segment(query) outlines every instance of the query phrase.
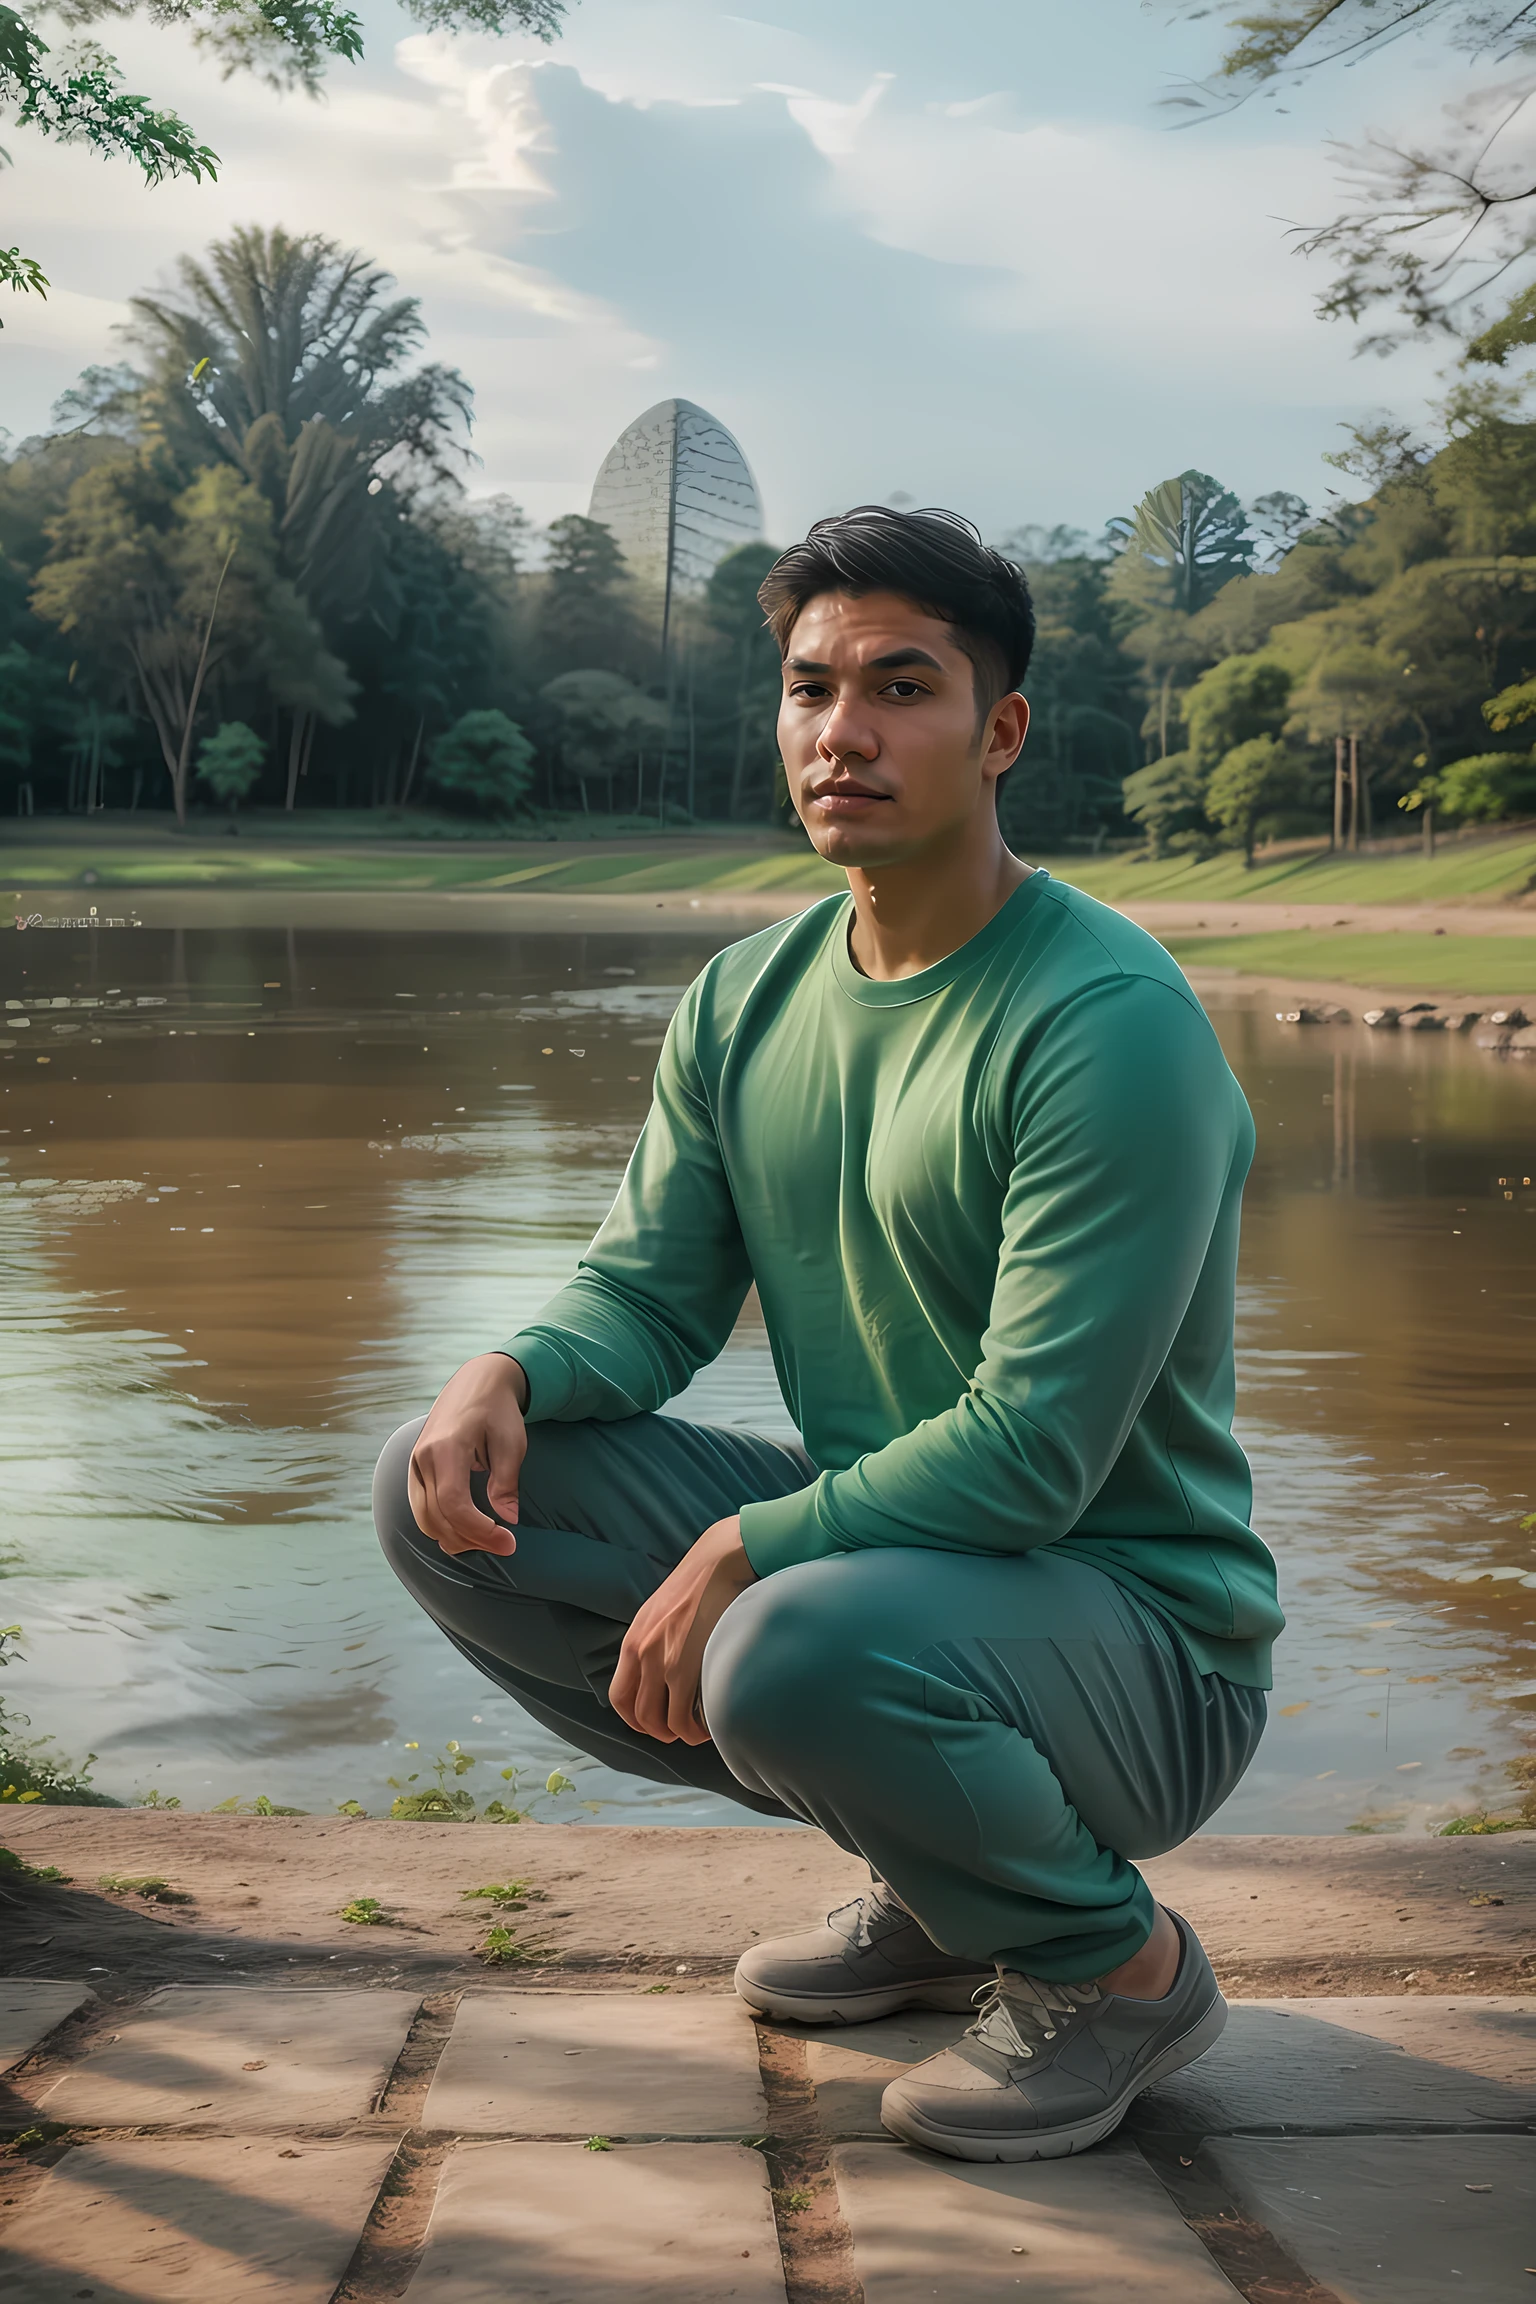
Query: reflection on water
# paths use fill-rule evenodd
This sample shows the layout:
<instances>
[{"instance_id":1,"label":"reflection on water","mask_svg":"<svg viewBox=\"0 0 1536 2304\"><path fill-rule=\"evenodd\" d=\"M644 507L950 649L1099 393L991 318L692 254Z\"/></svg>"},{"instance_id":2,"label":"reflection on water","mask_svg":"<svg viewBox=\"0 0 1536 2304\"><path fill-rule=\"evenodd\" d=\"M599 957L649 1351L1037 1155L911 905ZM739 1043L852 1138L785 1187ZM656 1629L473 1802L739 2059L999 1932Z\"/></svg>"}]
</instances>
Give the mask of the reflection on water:
<instances>
[{"instance_id":1,"label":"reflection on water","mask_svg":"<svg viewBox=\"0 0 1536 2304\"><path fill-rule=\"evenodd\" d=\"M34 931L6 943L0 1047L0 1238L6 1299L0 1614L26 1625L31 1660L8 1689L71 1750L96 1749L100 1784L123 1798L157 1786L193 1807L258 1793L303 1806L388 1803L387 1780L454 1737L482 1757L483 1792L506 1762L569 1766L609 1820L734 1821L726 1803L635 1784L571 1756L474 1675L397 1590L374 1549L365 1500L375 1448L466 1356L513 1331L565 1275L605 1207L645 1109L653 1057L677 994L715 945L705 928L665 936ZM1536 1075L1440 1036L1291 1030L1218 990L1214 1015L1259 1120L1260 1151L1247 1202L1240 1333L1242 1433L1256 1463L1260 1526L1279 1554L1291 1629L1281 1651L1271 1733L1221 1823L1228 1829L1328 1830L1432 1821L1505 1790L1502 1765L1536 1738L1536 1535L1531 1454L1536 1351ZM787 1431L761 1329L750 1319L679 1407L716 1421Z\"/></svg>"}]
</instances>

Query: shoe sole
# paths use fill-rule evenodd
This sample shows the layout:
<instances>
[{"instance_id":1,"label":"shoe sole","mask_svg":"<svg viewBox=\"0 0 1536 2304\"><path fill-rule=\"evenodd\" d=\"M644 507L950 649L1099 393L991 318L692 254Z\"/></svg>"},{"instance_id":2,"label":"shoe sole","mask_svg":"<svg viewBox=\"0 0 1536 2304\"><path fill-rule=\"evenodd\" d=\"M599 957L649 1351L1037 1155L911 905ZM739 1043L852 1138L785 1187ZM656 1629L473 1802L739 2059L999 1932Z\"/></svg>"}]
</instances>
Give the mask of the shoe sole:
<instances>
[{"instance_id":1,"label":"shoe sole","mask_svg":"<svg viewBox=\"0 0 1536 2304\"><path fill-rule=\"evenodd\" d=\"M1113 2105L1089 2121L1045 2131L986 2134L974 2131L957 2132L930 2121L899 2101L890 2113L882 2103L882 2123L891 2133L942 2156L980 2163L1019 2162L1072 2156L1102 2141L1120 2125L1136 2097L1157 2081L1197 2060L1213 2046L1225 2027L1228 2006L1220 1996L1191 2029L1169 2044Z\"/></svg>"},{"instance_id":2,"label":"shoe sole","mask_svg":"<svg viewBox=\"0 0 1536 2304\"><path fill-rule=\"evenodd\" d=\"M895 1986L842 1993L832 1997L777 1991L738 1977L734 1986L739 1997L758 2015L810 2025L855 2024L870 2021L914 2006L952 2012L971 2012L977 1989L993 1981L995 1971L987 1968L969 1977L937 1981L918 1987Z\"/></svg>"}]
</instances>

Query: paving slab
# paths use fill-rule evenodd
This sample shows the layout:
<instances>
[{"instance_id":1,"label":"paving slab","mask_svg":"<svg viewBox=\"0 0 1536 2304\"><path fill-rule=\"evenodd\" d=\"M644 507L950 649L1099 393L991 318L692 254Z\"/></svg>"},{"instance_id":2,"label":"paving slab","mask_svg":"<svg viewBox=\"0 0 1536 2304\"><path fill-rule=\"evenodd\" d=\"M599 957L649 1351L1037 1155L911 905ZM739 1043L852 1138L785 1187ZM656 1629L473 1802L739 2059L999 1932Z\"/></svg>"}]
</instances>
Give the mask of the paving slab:
<instances>
[{"instance_id":1,"label":"paving slab","mask_svg":"<svg viewBox=\"0 0 1536 2304\"><path fill-rule=\"evenodd\" d=\"M767 2126L755 2031L744 2005L733 1998L587 1993L466 1992L427 2096L421 2122L428 2129L511 2136L739 2137Z\"/></svg>"},{"instance_id":2,"label":"paving slab","mask_svg":"<svg viewBox=\"0 0 1536 2304\"><path fill-rule=\"evenodd\" d=\"M1536 2138L1489 2136L1274 2141L1232 2140L1206 2146L1200 2166L1213 2166L1237 2204L1274 2234L1308 2273L1344 2304L1444 2304L1459 2295L1482 2304L1528 2304L1536 2283Z\"/></svg>"},{"instance_id":3,"label":"paving slab","mask_svg":"<svg viewBox=\"0 0 1536 2304\"><path fill-rule=\"evenodd\" d=\"M888 2018L848 2027L802 2033L795 2027L783 2028L805 2038L807 2067L823 2123L830 2134L841 2137L883 2137L879 2103L886 2084L917 2063L949 2046L962 2035L969 2020L964 2013L913 2010Z\"/></svg>"},{"instance_id":4,"label":"paving slab","mask_svg":"<svg viewBox=\"0 0 1536 2304\"><path fill-rule=\"evenodd\" d=\"M1205 2057L1138 2098L1130 2123L1141 2130L1203 2134L1471 2129L1536 2123L1536 1997L1473 1997L1428 1996L1251 2001L1232 2004L1226 2031Z\"/></svg>"},{"instance_id":5,"label":"paving slab","mask_svg":"<svg viewBox=\"0 0 1536 2304\"><path fill-rule=\"evenodd\" d=\"M423 2258L407 2292L407 2304L723 2304L785 2304L785 2285L764 2164L757 2153L736 2145L649 2144L590 2154L577 2144L497 2143L460 2145L449 2156L439 2184Z\"/></svg>"},{"instance_id":6,"label":"paving slab","mask_svg":"<svg viewBox=\"0 0 1536 2304\"><path fill-rule=\"evenodd\" d=\"M314 1990L198 1986L161 1989L38 2099L49 2119L95 2126L146 2126L193 2123L265 2130L304 2123L327 2124L368 2114L387 2080L419 2007L419 1995L397 1990Z\"/></svg>"},{"instance_id":7,"label":"paving slab","mask_svg":"<svg viewBox=\"0 0 1536 2304\"><path fill-rule=\"evenodd\" d=\"M843 2144L834 2153L839 2195L853 2238L855 2268L868 2304L995 2304L1017 2292L1032 2304L1234 2304L1234 2291L1184 2223L1155 2174L1131 2147L1112 2143L1075 2158L1007 2166L954 2163L894 2144Z\"/></svg>"},{"instance_id":8,"label":"paving slab","mask_svg":"<svg viewBox=\"0 0 1536 2304\"><path fill-rule=\"evenodd\" d=\"M84 1983L38 1979L9 1979L0 1981L0 2073L7 2072L23 2061L58 2024L95 1996Z\"/></svg>"},{"instance_id":9,"label":"paving slab","mask_svg":"<svg viewBox=\"0 0 1536 2304\"><path fill-rule=\"evenodd\" d=\"M121 2304L328 2304L354 2251L396 2148L395 2138L320 2142L274 2139L136 2139L87 2145L71 2151L50 2172L39 2194L7 2230L0 2248L0 2284L10 2304L61 2304L90 2294Z\"/></svg>"}]
</instances>

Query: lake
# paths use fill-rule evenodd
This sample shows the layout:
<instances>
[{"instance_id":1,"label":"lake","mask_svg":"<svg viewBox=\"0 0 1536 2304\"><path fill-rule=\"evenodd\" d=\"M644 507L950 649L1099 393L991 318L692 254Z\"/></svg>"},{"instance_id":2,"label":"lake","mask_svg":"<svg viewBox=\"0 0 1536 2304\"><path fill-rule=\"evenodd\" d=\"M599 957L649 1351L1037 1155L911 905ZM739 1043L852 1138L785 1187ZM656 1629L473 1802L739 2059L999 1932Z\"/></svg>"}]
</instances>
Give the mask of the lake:
<instances>
[{"instance_id":1,"label":"lake","mask_svg":"<svg viewBox=\"0 0 1536 2304\"><path fill-rule=\"evenodd\" d=\"M603 1214L645 1112L654 1055L681 988L742 922L519 933L515 898L508 925L335 931L266 927L37 929L5 939L0 1047L0 1201L6 1509L0 1533L0 1616L25 1626L27 1656L3 1689L116 1797L175 1796L190 1808L259 1797L312 1810L353 1798L375 1814L452 1739L477 1758L467 1788L505 1796L498 1769L522 1766L525 1792L565 1765L578 1791L537 1807L553 1821L745 1822L729 1803L632 1782L568 1753L472 1671L406 1600L377 1555L366 1502L376 1448L468 1356L510 1334L560 1283ZM1217 981L1203 989L1259 1125L1241 1261L1239 1430L1256 1468L1258 1526L1278 1555L1289 1621L1265 1745L1218 1825L1229 1831L1417 1830L1509 1793L1504 1764L1536 1745L1536 1520L1536 1211L1536 1065L1497 1060L1456 1037L1281 1027L1255 997ZM750 1318L678 1407L705 1420L787 1432L762 1329Z\"/></svg>"}]
</instances>

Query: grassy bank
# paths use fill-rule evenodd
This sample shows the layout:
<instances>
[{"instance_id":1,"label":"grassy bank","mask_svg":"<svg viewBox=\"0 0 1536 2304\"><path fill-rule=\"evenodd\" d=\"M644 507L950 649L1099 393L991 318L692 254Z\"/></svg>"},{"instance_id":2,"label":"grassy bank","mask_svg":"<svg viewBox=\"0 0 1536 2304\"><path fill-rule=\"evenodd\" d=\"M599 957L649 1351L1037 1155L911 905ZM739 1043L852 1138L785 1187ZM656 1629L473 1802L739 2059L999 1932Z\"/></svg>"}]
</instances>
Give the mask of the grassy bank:
<instances>
[{"instance_id":1,"label":"grassy bank","mask_svg":"<svg viewBox=\"0 0 1536 2304\"><path fill-rule=\"evenodd\" d=\"M1299 931L1247 936L1162 936L1162 940L1184 967L1229 968L1248 974L1353 984L1418 994L1462 996L1536 994L1536 936L1463 936L1429 933L1319 932Z\"/></svg>"},{"instance_id":2,"label":"grassy bank","mask_svg":"<svg viewBox=\"0 0 1536 2304\"><path fill-rule=\"evenodd\" d=\"M1248 872L1234 853L1206 861L1078 858L1061 862L1060 875L1103 901L1117 903L1182 901L1229 903L1251 898L1274 902L1363 904L1494 903L1536 888L1536 831L1527 825L1509 836L1444 845L1433 860L1414 852L1374 856L1312 854L1259 862Z\"/></svg>"},{"instance_id":3,"label":"grassy bank","mask_svg":"<svg viewBox=\"0 0 1536 2304\"><path fill-rule=\"evenodd\" d=\"M557 827L554 836L514 842L444 837L440 826L413 841L409 818L352 820L332 814L322 820L254 819L233 839L222 826L195 826L186 833L140 818L120 823L8 826L0 837L0 887L17 897L29 889L69 887L543 891L630 894L684 890L724 894L778 890L820 893L842 886L842 877L788 833L720 828L644 833L622 818ZM1107 902L1275 902L1403 905L1499 902L1536 888L1536 832L1528 826L1506 837L1445 845L1434 860L1413 853L1376 856L1288 856L1247 870L1229 854L1204 862L1040 857L1062 878Z\"/></svg>"}]
</instances>

